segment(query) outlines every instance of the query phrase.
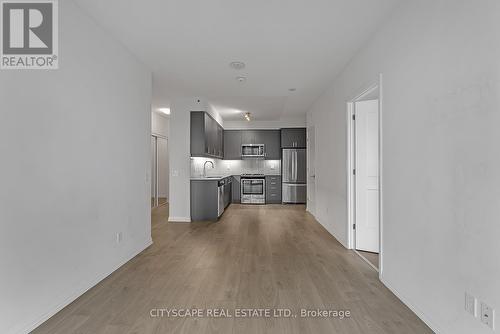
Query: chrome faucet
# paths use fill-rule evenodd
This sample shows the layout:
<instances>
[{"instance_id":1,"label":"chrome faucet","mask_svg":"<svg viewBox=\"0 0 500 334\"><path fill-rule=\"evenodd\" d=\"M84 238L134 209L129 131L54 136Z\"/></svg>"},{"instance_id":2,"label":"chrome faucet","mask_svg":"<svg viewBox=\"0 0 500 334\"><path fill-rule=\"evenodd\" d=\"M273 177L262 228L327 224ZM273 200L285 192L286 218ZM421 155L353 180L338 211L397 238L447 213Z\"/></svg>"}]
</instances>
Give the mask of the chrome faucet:
<instances>
[{"instance_id":1,"label":"chrome faucet","mask_svg":"<svg viewBox=\"0 0 500 334\"><path fill-rule=\"evenodd\" d=\"M203 168L203 177L204 177L208 176L206 174L206 167L207 163L210 163L211 164L211 168L213 169L215 168L213 162L209 160L205 161Z\"/></svg>"}]
</instances>

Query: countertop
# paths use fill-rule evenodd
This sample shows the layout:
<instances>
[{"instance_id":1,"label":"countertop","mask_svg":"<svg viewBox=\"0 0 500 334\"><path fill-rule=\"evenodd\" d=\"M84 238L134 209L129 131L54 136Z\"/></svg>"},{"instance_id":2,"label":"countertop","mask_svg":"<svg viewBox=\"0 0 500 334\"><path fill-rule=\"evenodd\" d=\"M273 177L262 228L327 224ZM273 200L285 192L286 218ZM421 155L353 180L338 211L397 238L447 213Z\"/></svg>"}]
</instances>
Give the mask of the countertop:
<instances>
[{"instance_id":1,"label":"countertop","mask_svg":"<svg viewBox=\"0 0 500 334\"><path fill-rule=\"evenodd\" d=\"M202 177L204 176L191 177L190 180L195 181L220 181L220 180L228 177L237 176L242 176L238 174L235 175L231 174L227 174L229 175L216 176L212 176ZM281 176L281 174L265 174L265 176Z\"/></svg>"},{"instance_id":2,"label":"countertop","mask_svg":"<svg viewBox=\"0 0 500 334\"><path fill-rule=\"evenodd\" d=\"M218 176L209 176L205 177L201 176L195 177L191 177L191 179L189 180L198 181L220 181L220 180L228 177L232 177L232 175L230 174L226 175Z\"/></svg>"}]
</instances>

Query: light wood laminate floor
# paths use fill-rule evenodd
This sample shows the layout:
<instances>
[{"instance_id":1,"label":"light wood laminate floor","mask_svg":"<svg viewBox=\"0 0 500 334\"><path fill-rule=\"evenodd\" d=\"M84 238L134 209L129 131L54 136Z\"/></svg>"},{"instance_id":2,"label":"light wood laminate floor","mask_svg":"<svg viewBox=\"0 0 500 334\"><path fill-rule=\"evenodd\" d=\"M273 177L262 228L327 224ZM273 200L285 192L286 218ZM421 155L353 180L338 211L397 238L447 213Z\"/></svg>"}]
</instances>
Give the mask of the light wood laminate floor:
<instances>
[{"instance_id":1,"label":"light wood laminate floor","mask_svg":"<svg viewBox=\"0 0 500 334\"><path fill-rule=\"evenodd\" d=\"M379 254L370 252L362 251L358 250L359 255L360 254L368 261L374 266L377 268L379 267Z\"/></svg>"},{"instance_id":2,"label":"light wood laminate floor","mask_svg":"<svg viewBox=\"0 0 500 334\"><path fill-rule=\"evenodd\" d=\"M211 333L332 333L387 334L433 333L430 329L405 306L378 280L376 272L355 253L344 248L300 206L283 206L279 205L257 206L231 205L218 223L167 223L168 205L152 210L152 231L154 244L54 316L32 333L65 334L71 333L90 334ZM349 309L352 315L349 319L298 318L152 318L149 311L153 308L225 308L231 311L237 308L288 308L298 313L300 309Z\"/></svg>"}]
</instances>

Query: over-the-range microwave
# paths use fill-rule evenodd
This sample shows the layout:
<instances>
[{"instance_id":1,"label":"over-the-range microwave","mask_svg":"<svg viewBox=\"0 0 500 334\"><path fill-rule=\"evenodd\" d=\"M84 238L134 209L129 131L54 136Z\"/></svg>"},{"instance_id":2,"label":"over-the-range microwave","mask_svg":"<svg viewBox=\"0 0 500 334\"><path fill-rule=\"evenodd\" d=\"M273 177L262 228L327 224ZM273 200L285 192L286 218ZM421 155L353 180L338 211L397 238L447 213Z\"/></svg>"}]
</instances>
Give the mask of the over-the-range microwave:
<instances>
[{"instance_id":1,"label":"over-the-range microwave","mask_svg":"<svg viewBox=\"0 0 500 334\"><path fill-rule=\"evenodd\" d=\"M263 144L243 144L242 146L241 153L241 157L244 158L264 158L265 156L265 145Z\"/></svg>"}]
</instances>

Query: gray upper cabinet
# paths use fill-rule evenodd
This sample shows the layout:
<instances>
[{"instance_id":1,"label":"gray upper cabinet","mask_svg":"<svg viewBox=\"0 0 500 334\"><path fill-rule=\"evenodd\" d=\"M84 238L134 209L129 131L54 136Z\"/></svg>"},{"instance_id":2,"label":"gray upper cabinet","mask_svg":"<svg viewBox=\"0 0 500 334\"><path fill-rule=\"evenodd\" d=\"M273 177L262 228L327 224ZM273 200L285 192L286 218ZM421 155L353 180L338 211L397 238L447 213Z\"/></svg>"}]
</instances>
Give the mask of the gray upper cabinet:
<instances>
[{"instance_id":1,"label":"gray upper cabinet","mask_svg":"<svg viewBox=\"0 0 500 334\"><path fill-rule=\"evenodd\" d=\"M265 160L281 160L280 137L280 130L262 130L259 134L259 138L265 146Z\"/></svg>"},{"instance_id":2,"label":"gray upper cabinet","mask_svg":"<svg viewBox=\"0 0 500 334\"><path fill-rule=\"evenodd\" d=\"M217 121L211 117L208 113L200 111L191 112L191 130L190 137L191 157L206 157L223 158L224 152L224 131Z\"/></svg>"},{"instance_id":3,"label":"gray upper cabinet","mask_svg":"<svg viewBox=\"0 0 500 334\"><path fill-rule=\"evenodd\" d=\"M216 127L216 146L215 144L216 150L216 156L217 156L222 159L224 156L224 129L216 122L215 121Z\"/></svg>"},{"instance_id":4,"label":"gray upper cabinet","mask_svg":"<svg viewBox=\"0 0 500 334\"><path fill-rule=\"evenodd\" d=\"M288 128L286 129L281 129L281 148L306 148L306 128Z\"/></svg>"},{"instance_id":5,"label":"gray upper cabinet","mask_svg":"<svg viewBox=\"0 0 500 334\"><path fill-rule=\"evenodd\" d=\"M229 160L241 160L241 156L242 134L242 130L224 130L224 159Z\"/></svg>"},{"instance_id":6,"label":"gray upper cabinet","mask_svg":"<svg viewBox=\"0 0 500 334\"><path fill-rule=\"evenodd\" d=\"M258 130L243 130L241 131L242 135L242 139L241 140L242 144L262 144L264 143L259 140L261 140L259 136L260 131Z\"/></svg>"}]
</instances>

